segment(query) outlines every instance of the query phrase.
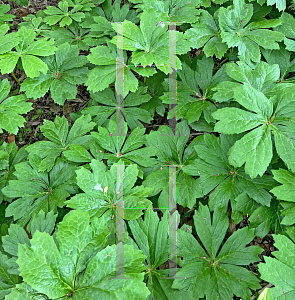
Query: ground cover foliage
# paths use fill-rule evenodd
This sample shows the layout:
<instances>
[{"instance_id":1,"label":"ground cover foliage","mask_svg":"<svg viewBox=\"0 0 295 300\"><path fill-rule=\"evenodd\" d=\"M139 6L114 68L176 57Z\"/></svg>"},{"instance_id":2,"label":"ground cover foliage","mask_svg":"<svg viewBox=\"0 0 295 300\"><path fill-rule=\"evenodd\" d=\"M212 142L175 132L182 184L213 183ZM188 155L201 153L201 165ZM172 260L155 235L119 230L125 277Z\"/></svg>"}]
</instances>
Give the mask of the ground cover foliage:
<instances>
[{"instance_id":1,"label":"ground cover foliage","mask_svg":"<svg viewBox=\"0 0 295 300\"><path fill-rule=\"evenodd\" d=\"M2 139L0 149L0 298L5 300L30 299L123 299L155 299L159 300L192 299L295 300L295 25L294 2L287 0L211 0L123 0L69 0L46 2L42 9L36 9L38 1L19 0L0 2L0 131ZM124 278L118 278L117 226L120 185L118 178L118 168L123 171L124 227ZM171 33L170 22L175 22L177 85L177 105L171 109L169 102ZM118 88L117 63L117 21L123 24L124 89L122 106L118 107L116 92ZM177 274L169 277L169 246L172 242L171 222L177 226ZM171 180L174 175L176 179L177 213L168 210ZM125 119L119 137L117 117L123 110ZM171 134L169 119L177 120L175 135ZM30 13L33 3L36 11Z\"/></svg>"}]
</instances>

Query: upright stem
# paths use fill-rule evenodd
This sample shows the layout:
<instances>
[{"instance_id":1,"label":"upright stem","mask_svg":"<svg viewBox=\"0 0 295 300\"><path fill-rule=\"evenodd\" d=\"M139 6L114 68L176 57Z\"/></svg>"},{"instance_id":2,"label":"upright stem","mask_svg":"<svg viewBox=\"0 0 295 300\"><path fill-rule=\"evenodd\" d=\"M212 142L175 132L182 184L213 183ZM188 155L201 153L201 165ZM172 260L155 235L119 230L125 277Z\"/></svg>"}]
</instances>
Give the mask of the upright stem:
<instances>
[{"instance_id":1,"label":"upright stem","mask_svg":"<svg viewBox=\"0 0 295 300\"><path fill-rule=\"evenodd\" d=\"M16 81L19 85L20 86L21 85L19 81L16 77L14 73L12 71L11 73L12 75Z\"/></svg>"},{"instance_id":2,"label":"upright stem","mask_svg":"<svg viewBox=\"0 0 295 300\"><path fill-rule=\"evenodd\" d=\"M213 70L213 72L217 69L224 63L229 59L227 58L226 58L218 64Z\"/></svg>"}]
</instances>

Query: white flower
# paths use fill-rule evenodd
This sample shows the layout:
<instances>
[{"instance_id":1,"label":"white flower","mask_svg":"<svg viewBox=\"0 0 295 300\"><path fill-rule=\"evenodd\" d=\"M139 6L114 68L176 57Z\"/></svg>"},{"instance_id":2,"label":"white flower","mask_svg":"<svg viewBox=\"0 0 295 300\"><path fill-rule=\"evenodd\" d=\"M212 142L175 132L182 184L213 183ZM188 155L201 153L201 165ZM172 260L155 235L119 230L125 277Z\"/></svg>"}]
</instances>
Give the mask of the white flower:
<instances>
[{"instance_id":1,"label":"white flower","mask_svg":"<svg viewBox=\"0 0 295 300\"><path fill-rule=\"evenodd\" d=\"M94 188L96 190L104 191L102 190L104 189L102 189L100 184L98 182Z\"/></svg>"},{"instance_id":2,"label":"white flower","mask_svg":"<svg viewBox=\"0 0 295 300\"><path fill-rule=\"evenodd\" d=\"M165 27L165 23L164 25L163 21L158 21L160 22L156 25L158 26L159 24L163 29Z\"/></svg>"}]
</instances>

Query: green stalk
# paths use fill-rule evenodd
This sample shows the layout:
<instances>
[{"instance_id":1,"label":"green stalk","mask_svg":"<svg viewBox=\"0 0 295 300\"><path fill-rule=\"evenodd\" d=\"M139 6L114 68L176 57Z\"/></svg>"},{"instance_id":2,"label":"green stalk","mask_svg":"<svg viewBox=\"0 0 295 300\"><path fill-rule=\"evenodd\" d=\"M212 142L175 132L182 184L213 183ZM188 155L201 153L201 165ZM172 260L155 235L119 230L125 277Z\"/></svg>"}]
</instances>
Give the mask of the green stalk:
<instances>
[{"instance_id":1,"label":"green stalk","mask_svg":"<svg viewBox=\"0 0 295 300\"><path fill-rule=\"evenodd\" d=\"M227 58L226 58L218 64L213 70L213 72L217 69L224 63L229 59Z\"/></svg>"},{"instance_id":2,"label":"green stalk","mask_svg":"<svg viewBox=\"0 0 295 300\"><path fill-rule=\"evenodd\" d=\"M16 77L14 73L12 71L11 73L12 75L16 81L19 85L20 86L21 85L19 81Z\"/></svg>"}]
</instances>

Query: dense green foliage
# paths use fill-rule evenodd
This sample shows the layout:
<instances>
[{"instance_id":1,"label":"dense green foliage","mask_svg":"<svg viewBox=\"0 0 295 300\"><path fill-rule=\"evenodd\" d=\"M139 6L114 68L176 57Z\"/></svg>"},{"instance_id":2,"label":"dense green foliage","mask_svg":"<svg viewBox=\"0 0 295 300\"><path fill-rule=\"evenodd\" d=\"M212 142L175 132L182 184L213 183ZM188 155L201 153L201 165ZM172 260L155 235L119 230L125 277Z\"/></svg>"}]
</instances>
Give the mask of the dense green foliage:
<instances>
[{"instance_id":1,"label":"dense green foliage","mask_svg":"<svg viewBox=\"0 0 295 300\"><path fill-rule=\"evenodd\" d=\"M64 106L66 102L76 99L79 87L89 92L88 106L78 112L70 114L71 126L64 115L43 122L40 128L43 140L18 148L14 142L9 144L3 141L0 147L0 236L0 300L90 299L151 300L205 299L209 300L256 299L261 291L261 279L272 283L259 295L259 300L295 300L295 17L293 0L191 0L114 0L62 0L56 6L49 6L33 15L24 16L16 31L10 29L15 15L9 14L10 5L0 5L0 76L11 75L19 86L12 95L8 79L0 80L0 133L17 134L27 120L23 117L33 109L32 102L49 94L56 105ZM263 238L271 233L277 249L271 257L262 257L262 247L250 245L255 237ZM173 233L177 237L177 273L172 277L169 269L162 267L168 262ZM123 241L116 242L119 199L124 199L123 217L125 226ZM177 208L187 208L188 213L181 216L168 210L173 188L176 194ZM122 40L124 82L118 82L119 49ZM231 222L240 223L246 215L249 224L231 233L228 229ZM118 276L118 249L123 249L124 278ZM177 86L173 89L171 57L175 58ZM21 84L14 75L16 70L22 71L25 78ZM167 112L169 121L175 118L177 125L174 135L167 119ZM123 86L122 103L118 102L117 91ZM178 104L171 108L171 88ZM180 221L191 214L191 225ZM249 266L258 263L258 270L254 273ZM17 0L18 5L29 5L27 0ZM118 23L123 30L119 40ZM123 123L118 121L123 111ZM171 30L172 21L177 30Z\"/></svg>"}]
</instances>

